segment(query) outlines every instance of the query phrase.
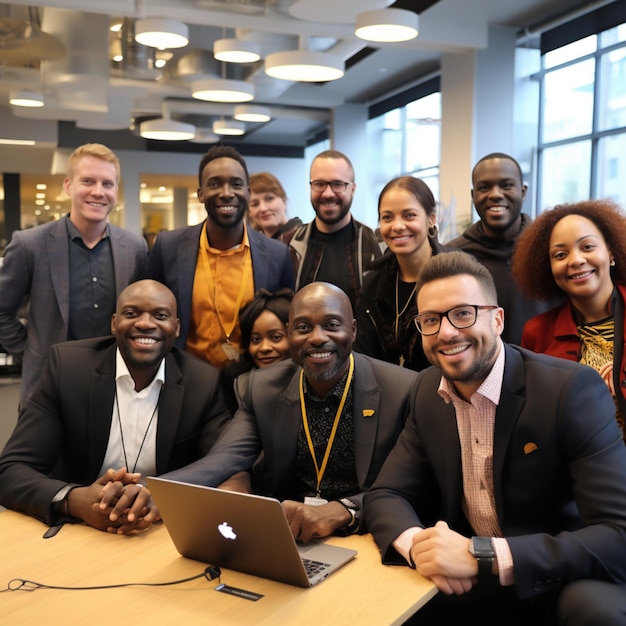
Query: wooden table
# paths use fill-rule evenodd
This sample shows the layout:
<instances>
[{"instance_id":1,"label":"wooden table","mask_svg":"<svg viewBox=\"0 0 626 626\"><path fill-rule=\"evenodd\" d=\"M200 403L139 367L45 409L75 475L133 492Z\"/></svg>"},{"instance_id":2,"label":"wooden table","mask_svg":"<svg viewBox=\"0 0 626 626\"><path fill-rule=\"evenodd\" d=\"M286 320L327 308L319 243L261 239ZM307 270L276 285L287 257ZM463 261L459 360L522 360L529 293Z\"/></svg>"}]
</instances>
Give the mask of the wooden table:
<instances>
[{"instance_id":1,"label":"wooden table","mask_svg":"<svg viewBox=\"0 0 626 626\"><path fill-rule=\"evenodd\" d=\"M316 587L304 589L228 570L222 570L221 583L262 594L264 598L254 602L214 591L218 583L203 578L178 585L162 587L133 587L99 590L59 590L41 589L0 593L0 622L8 624L39 624L140 625L251 624L320 624L324 626L343 624L400 624L436 594L436 587L407 566L382 566L378 549L370 535L341 538L330 538L330 542L359 550L356 558ZM52 538L42 539L47 527L33 518L11 511L2 511L0 515L0 588L5 588L11 578L20 578L57 586L89 586L136 582L166 582L202 573L206 565L180 556L174 547L164 526L160 522L146 532L130 536L120 536L104 533L83 525L66 525Z\"/></svg>"}]
</instances>

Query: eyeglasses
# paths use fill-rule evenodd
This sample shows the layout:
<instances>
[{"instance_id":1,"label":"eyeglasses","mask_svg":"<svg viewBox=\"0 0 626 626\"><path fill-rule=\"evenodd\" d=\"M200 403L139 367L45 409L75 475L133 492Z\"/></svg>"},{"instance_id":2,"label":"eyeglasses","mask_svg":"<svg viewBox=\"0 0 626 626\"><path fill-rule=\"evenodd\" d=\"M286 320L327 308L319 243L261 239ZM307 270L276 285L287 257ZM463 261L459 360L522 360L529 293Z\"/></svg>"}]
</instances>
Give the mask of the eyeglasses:
<instances>
[{"instance_id":1,"label":"eyeglasses","mask_svg":"<svg viewBox=\"0 0 626 626\"><path fill-rule=\"evenodd\" d=\"M479 310L490 310L497 309L499 306L491 305L462 305L450 309L444 312L426 312L418 314L414 319L415 324L419 332L424 336L429 336L437 334L440 329L442 317L447 318L451 325L457 329L465 329L471 327L476 323Z\"/></svg>"},{"instance_id":2,"label":"eyeglasses","mask_svg":"<svg viewBox=\"0 0 626 626\"><path fill-rule=\"evenodd\" d=\"M312 180L310 184L311 189L316 192L323 192L330 185L333 192L341 192L345 191L348 186L352 184L352 182L347 182L336 180L332 181Z\"/></svg>"}]
</instances>

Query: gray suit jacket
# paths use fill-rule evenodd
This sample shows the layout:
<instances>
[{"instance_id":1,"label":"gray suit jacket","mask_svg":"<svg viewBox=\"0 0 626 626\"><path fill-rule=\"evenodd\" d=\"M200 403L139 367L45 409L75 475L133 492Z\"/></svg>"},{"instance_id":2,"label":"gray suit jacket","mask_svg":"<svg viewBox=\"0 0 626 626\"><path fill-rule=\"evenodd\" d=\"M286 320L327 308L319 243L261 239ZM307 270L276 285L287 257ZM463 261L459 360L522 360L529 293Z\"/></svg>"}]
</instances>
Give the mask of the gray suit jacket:
<instances>
[{"instance_id":1,"label":"gray suit jacket","mask_svg":"<svg viewBox=\"0 0 626 626\"><path fill-rule=\"evenodd\" d=\"M49 347L56 343L67 340L70 306L70 277L68 233L65 218L35 228L14 232L0 269L0 342L9 353L16 354L24 353L22 369L21 404L29 397L41 375ZM144 239L123 229L109 225L110 239L114 271L116 298L127 285L143 276L147 262L147 245ZM27 325L22 324L17 315L19 309L27 301L29 305Z\"/></svg>"},{"instance_id":2,"label":"gray suit jacket","mask_svg":"<svg viewBox=\"0 0 626 626\"><path fill-rule=\"evenodd\" d=\"M262 450L268 481L268 494L279 499L293 499L290 489L296 461L298 434L301 422L299 387L300 367L290 359L265 368L251 371L248 385L239 409L211 452L204 458L178 471L167 474L168 478L203 485L216 486L239 471L249 470ZM361 493L344 495L360 504L364 491L373 483L384 460L395 443L407 415L411 387L418 375L414 372L354 352L355 361L354 384L354 433L356 473Z\"/></svg>"},{"instance_id":3,"label":"gray suit jacket","mask_svg":"<svg viewBox=\"0 0 626 626\"><path fill-rule=\"evenodd\" d=\"M89 485L98 477L107 449L115 396L115 363L116 339L112 336L60 343L52 347L41 381L30 398L21 408L17 425L0 457L0 504L29 514L53 524L51 501L55 493L68 482ZM165 381L160 394L156 440L156 470L158 474L178 468L198 459L208 452L230 417L223 403L218 371L208 364L175 348L165 358Z\"/></svg>"},{"instance_id":4,"label":"gray suit jacket","mask_svg":"<svg viewBox=\"0 0 626 626\"><path fill-rule=\"evenodd\" d=\"M505 344L505 367L500 401L496 411L493 454L494 495L498 520L512 552L517 593L520 599L559 588L568 581L587 578L619 582L626 581L626 451L615 417L615 404L601 378L593 368ZM445 403L437 392L442 372L432 367L420 373L406 426L365 499L365 521L380 547L385 563L407 563L393 548L394 538L412 526L429 526L444 519L452 529L468 537L474 533L463 512L463 477L460 446L454 405Z\"/></svg>"},{"instance_id":5,"label":"gray suit jacket","mask_svg":"<svg viewBox=\"0 0 626 626\"><path fill-rule=\"evenodd\" d=\"M193 284L197 262L201 232L205 222L200 224L164 232L159 234L150 255L147 277L157 280L168 286L174 292L177 302L181 328L176 344L181 350L185 348L192 308ZM248 227L247 231L250 244L253 272L254 290L264 288L273 291L282 287L293 288L293 265L288 247L283 243L267 237Z\"/></svg>"}]
</instances>

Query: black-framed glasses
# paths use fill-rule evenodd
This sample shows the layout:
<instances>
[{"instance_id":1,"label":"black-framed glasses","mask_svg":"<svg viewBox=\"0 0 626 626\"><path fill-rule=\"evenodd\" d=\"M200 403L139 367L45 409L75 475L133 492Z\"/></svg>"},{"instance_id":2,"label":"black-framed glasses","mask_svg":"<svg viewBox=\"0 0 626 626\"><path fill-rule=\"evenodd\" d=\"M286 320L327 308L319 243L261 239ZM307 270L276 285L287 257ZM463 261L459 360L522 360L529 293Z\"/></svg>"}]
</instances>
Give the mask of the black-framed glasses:
<instances>
[{"instance_id":1,"label":"black-framed glasses","mask_svg":"<svg viewBox=\"0 0 626 626\"><path fill-rule=\"evenodd\" d=\"M460 305L443 312L428 311L419 314L414 318L414 322L419 332L424 336L436 335L439 332L442 318L447 318L451 325L457 329L465 329L471 327L476 323L479 310L490 310L497 309L499 306L491 305Z\"/></svg>"},{"instance_id":2,"label":"black-framed glasses","mask_svg":"<svg viewBox=\"0 0 626 626\"><path fill-rule=\"evenodd\" d=\"M333 192L344 192L348 186L352 184L351 182L346 182L337 180L329 181L315 180L310 181L310 186L313 191L321 193L330 185Z\"/></svg>"}]
</instances>

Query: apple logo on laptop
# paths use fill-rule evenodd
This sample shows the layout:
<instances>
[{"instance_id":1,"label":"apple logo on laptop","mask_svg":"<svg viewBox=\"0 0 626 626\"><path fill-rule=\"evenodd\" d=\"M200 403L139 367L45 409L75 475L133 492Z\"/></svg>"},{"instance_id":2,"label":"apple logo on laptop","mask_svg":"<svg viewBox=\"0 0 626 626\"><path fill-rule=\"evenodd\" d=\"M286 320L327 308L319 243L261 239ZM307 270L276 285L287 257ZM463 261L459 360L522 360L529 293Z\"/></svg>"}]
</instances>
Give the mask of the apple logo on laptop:
<instances>
[{"instance_id":1,"label":"apple logo on laptop","mask_svg":"<svg viewBox=\"0 0 626 626\"><path fill-rule=\"evenodd\" d=\"M236 540L237 536L233 529L226 521L218 525L218 530L223 537L230 540Z\"/></svg>"}]
</instances>

